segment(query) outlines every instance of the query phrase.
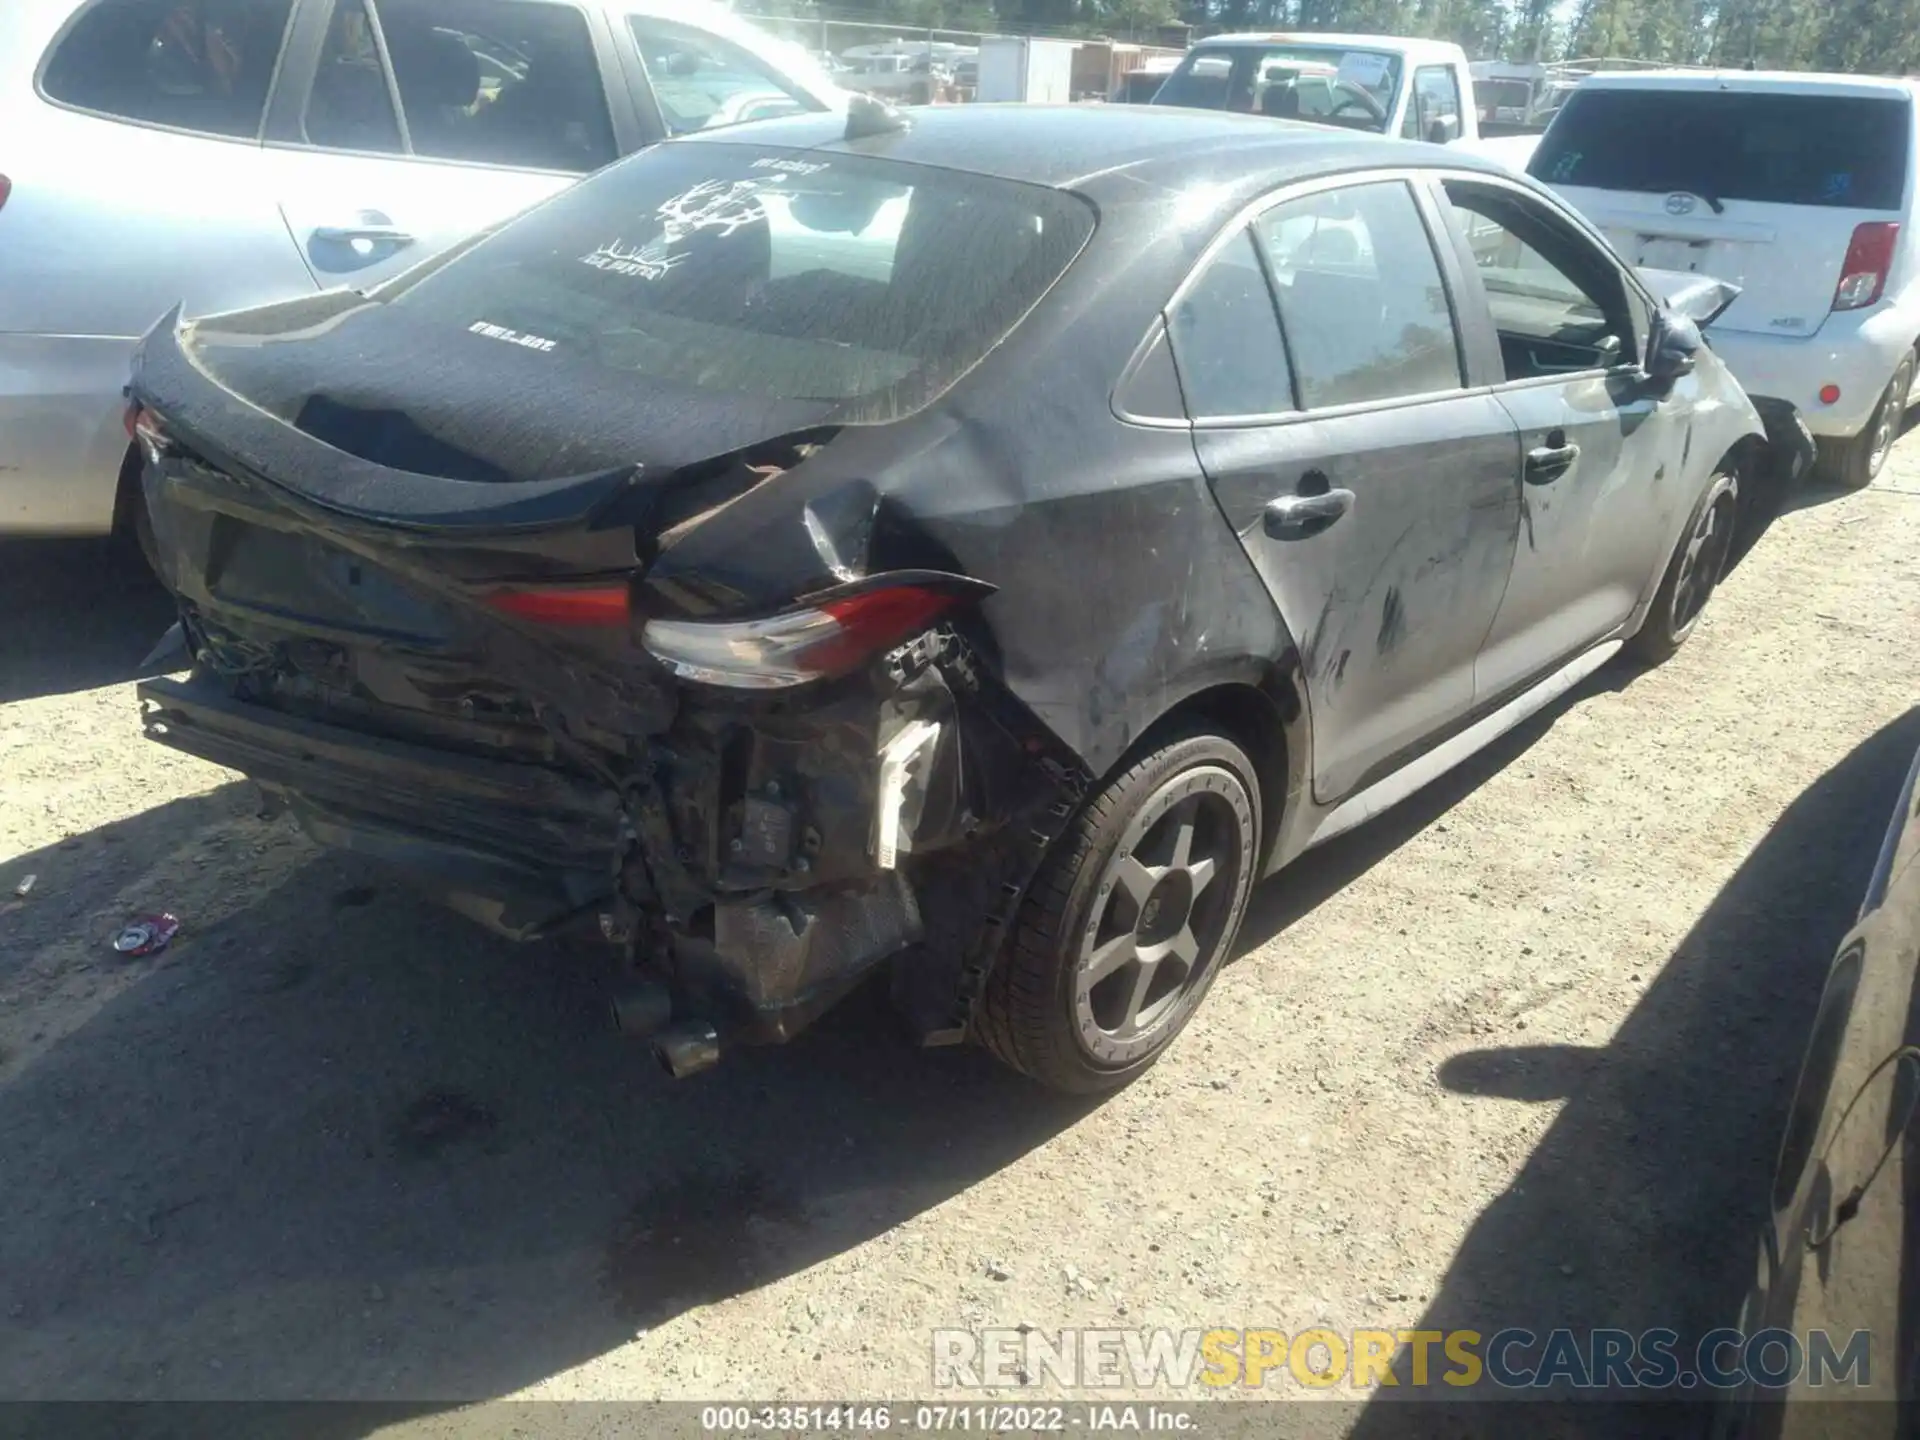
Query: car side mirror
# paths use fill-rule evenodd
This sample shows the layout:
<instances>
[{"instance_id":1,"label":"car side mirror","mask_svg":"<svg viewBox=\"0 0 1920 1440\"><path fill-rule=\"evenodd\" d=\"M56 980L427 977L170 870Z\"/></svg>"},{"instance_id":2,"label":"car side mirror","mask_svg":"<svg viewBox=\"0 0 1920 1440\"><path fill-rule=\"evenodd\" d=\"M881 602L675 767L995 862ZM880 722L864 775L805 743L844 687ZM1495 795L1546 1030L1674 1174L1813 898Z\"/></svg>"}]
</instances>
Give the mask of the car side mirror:
<instances>
[{"instance_id":1,"label":"car side mirror","mask_svg":"<svg viewBox=\"0 0 1920 1440\"><path fill-rule=\"evenodd\" d=\"M1648 354L1643 368L1650 387L1662 394L1670 390L1679 379L1693 372L1696 366L1696 356L1703 343L1699 329L1692 320L1674 311L1663 309L1656 315L1649 339Z\"/></svg>"},{"instance_id":2,"label":"car side mirror","mask_svg":"<svg viewBox=\"0 0 1920 1440\"><path fill-rule=\"evenodd\" d=\"M1447 144L1458 138L1460 128L1458 119L1454 117L1439 117L1429 123L1426 136L1428 143L1439 144Z\"/></svg>"}]
</instances>

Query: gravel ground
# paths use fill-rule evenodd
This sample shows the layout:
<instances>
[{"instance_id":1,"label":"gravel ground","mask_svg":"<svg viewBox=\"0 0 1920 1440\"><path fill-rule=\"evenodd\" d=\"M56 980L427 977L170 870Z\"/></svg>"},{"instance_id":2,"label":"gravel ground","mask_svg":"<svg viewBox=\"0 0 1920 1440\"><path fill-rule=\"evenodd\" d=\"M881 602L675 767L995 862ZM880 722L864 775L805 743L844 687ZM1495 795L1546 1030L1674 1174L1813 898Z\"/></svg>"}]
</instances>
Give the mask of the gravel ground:
<instances>
[{"instance_id":1,"label":"gravel ground","mask_svg":"<svg viewBox=\"0 0 1920 1440\"><path fill-rule=\"evenodd\" d=\"M1673 663L1637 677L1611 669L1457 775L1263 887L1235 963L1172 1054L1142 1081L1097 1105L1046 1097L973 1052L914 1053L863 995L787 1051L748 1053L677 1086L605 1023L602 960L583 949L509 947L262 818L236 777L142 741L127 676L166 621L166 602L99 546L0 549L0 1397L399 1397L441 1405L479 1397L914 1397L928 1392L930 1329L991 1324L1331 1328L1549 1323L1697 1329L1732 1317L1752 1269L1752 1230L1812 1000L1858 898L1901 773L1920 740L1911 671L1920 623L1920 441L1908 440L1874 491L1808 498L1761 539ZM108 943L127 915L166 907L186 923L162 957L122 961Z\"/></svg>"}]
</instances>

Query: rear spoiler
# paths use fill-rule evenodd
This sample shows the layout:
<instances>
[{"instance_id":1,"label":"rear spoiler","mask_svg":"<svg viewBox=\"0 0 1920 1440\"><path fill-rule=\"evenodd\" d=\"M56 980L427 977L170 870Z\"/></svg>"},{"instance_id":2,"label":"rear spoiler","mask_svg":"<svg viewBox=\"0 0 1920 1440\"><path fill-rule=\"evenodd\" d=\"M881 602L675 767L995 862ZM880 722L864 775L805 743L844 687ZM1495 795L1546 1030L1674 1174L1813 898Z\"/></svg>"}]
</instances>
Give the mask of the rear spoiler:
<instances>
[{"instance_id":1,"label":"rear spoiler","mask_svg":"<svg viewBox=\"0 0 1920 1440\"><path fill-rule=\"evenodd\" d=\"M1637 272L1648 287L1668 308L1687 317L1703 330L1724 313L1741 294L1741 287L1706 275L1642 267Z\"/></svg>"},{"instance_id":2,"label":"rear spoiler","mask_svg":"<svg viewBox=\"0 0 1920 1440\"><path fill-rule=\"evenodd\" d=\"M268 484L299 508L313 508L352 522L429 537L462 541L592 525L639 483L642 468L635 465L595 474L520 482L467 481L392 469L335 449L222 386L197 365L182 345L178 304L148 334L134 357L129 393L136 403L153 405L165 429L189 447Z\"/></svg>"}]
</instances>

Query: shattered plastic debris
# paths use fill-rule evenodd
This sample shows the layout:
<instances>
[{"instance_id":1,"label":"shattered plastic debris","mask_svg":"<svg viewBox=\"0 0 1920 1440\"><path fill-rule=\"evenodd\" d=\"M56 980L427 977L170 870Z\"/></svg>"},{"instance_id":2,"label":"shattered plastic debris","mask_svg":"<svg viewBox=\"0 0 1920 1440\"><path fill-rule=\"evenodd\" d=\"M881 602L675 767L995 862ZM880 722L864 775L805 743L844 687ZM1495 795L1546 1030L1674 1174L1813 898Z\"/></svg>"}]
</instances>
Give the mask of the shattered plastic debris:
<instances>
[{"instance_id":1,"label":"shattered plastic debris","mask_svg":"<svg viewBox=\"0 0 1920 1440\"><path fill-rule=\"evenodd\" d=\"M37 882L37 874L26 874L15 887L14 892L15 897L25 898L30 894Z\"/></svg>"},{"instance_id":2,"label":"shattered plastic debris","mask_svg":"<svg viewBox=\"0 0 1920 1440\"><path fill-rule=\"evenodd\" d=\"M119 953L131 958L155 954L165 949L180 929L180 920L172 914L161 913L134 917L115 937L112 947Z\"/></svg>"}]
</instances>

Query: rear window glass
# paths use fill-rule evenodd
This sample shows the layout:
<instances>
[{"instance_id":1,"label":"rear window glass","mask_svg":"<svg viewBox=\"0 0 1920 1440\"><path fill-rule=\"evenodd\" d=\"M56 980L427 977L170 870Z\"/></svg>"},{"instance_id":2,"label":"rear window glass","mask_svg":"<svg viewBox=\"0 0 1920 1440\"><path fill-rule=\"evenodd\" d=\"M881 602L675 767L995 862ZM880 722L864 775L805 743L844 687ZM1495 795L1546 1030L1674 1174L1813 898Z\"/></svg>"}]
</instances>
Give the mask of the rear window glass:
<instances>
[{"instance_id":1,"label":"rear window glass","mask_svg":"<svg viewBox=\"0 0 1920 1440\"><path fill-rule=\"evenodd\" d=\"M1194 48L1153 98L1155 104L1264 114L1275 118L1300 119L1383 133L1400 81L1400 58L1390 53L1325 46L1291 44L1270 46L1242 45Z\"/></svg>"},{"instance_id":2,"label":"rear window glass","mask_svg":"<svg viewBox=\"0 0 1920 1440\"><path fill-rule=\"evenodd\" d=\"M1531 88L1527 82L1519 80L1477 80L1473 81L1474 95L1481 117L1491 119L1501 110L1524 111L1531 100Z\"/></svg>"},{"instance_id":3,"label":"rear window glass","mask_svg":"<svg viewBox=\"0 0 1920 1440\"><path fill-rule=\"evenodd\" d=\"M1582 88L1571 96L1533 156L1529 173L1549 184L1646 193L1687 192L1712 199L1893 211L1901 207L1908 151L1909 105L1904 99L1774 93Z\"/></svg>"},{"instance_id":4,"label":"rear window glass","mask_svg":"<svg viewBox=\"0 0 1920 1440\"><path fill-rule=\"evenodd\" d=\"M454 329L515 336L558 359L754 397L838 402L848 419L890 420L930 402L999 342L1070 264L1094 229L1091 208L1063 191L868 158L706 142L659 145L597 174L456 257L391 291L393 305Z\"/></svg>"}]
</instances>

